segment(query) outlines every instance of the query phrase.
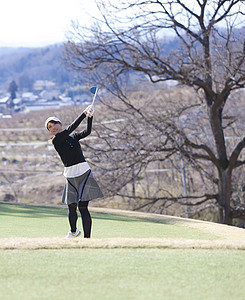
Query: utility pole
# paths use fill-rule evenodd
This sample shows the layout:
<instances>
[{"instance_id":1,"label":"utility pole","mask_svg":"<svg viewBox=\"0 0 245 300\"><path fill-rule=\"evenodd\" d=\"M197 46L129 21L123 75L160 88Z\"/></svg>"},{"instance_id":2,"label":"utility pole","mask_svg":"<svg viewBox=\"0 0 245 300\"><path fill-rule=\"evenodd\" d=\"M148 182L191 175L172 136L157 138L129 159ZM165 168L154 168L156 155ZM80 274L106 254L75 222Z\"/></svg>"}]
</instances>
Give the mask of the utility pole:
<instances>
[{"instance_id":1,"label":"utility pole","mask_svg":"<svg viewBox=\"0 0 245 300\"><path fill-rule=\"evenodd\" d=\"M184 162L182 155L180 155L181 163L182 177L182 181L184 193L184 196L187 197L187 189L186 178L186 174ZM185 214L186 218L189 218L189 209L188 205L186 205L185 210ZM186 197L186 202L187 204L188 200Z\"/></svg>"}]
</instances>

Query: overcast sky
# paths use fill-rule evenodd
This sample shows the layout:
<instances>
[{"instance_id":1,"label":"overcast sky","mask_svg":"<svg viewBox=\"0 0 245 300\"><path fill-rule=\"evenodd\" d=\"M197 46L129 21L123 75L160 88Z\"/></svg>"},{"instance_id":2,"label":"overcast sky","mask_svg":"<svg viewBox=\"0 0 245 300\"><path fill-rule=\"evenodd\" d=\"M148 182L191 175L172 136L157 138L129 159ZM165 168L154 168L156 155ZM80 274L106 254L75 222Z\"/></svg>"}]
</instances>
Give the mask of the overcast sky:
<instances>
[{"instance_id":1,"label":"overcast sky","mask_svg":"<svg viewBox=\"0 0 245 300\"><path fill-rule=\"evenodd\" d=\"M21 47L36 47L49 45L64 41L66 32L68 31L72 20L77 20L81 23L90 21L90 19L85 12L84 7L86 7L86 11L92 11L92 0L1 0L0 5L0 46Z\"/></svg>"},{"instance_id":2,"label":"overcast sky","mask_svg":"<svg viewBox=\"0 0 245 300\"><path fill-rule=\"evenodd\" d=\"M96 10L94 0L0 0L0 47L6 46L9 47L36 47L45 46L65 41L66 39L66 34L69 30L72 20L78 20L81 25L85 23L87 24L91 22L91 19L88 14L96 15ZM192 0L186 0L189 4L195 2ZM114 0L120 2L120 0Z\"/></svg>"}]
</instances>

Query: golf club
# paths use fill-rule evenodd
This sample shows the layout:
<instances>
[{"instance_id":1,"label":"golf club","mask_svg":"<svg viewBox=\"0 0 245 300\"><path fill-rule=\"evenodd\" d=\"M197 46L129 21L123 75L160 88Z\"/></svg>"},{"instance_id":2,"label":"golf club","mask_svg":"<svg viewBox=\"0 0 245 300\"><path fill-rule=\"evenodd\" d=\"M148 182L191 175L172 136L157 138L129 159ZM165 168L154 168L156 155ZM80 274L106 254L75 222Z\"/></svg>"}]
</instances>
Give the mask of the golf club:
<instances>
[{"instance_id":1,"label":"golf club","mask_svg":"<svg viewBox=\"0 0 245 300\"><path fill-rule=\"evenodd\" d=\"M92 104L90 105L94 106L95 99L97 95L98 89L100 89L96 86L94 86L90 88L90 92L94 95L92 102Z\"/></svg>"}]
</instances>

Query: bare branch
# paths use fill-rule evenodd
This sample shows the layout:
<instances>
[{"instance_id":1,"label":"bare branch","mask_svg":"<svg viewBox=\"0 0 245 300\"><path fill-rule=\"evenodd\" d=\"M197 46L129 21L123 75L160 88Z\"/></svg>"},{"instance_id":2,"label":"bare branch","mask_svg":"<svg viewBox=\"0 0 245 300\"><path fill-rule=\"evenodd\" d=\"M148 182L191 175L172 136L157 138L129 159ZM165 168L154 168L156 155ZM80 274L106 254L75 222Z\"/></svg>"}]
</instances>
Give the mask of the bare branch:
<instances>
[{"instance_id":1,"label":"bare branch","mask_svg":"<svg viewBox=\"0 0 245 300\"><path fill-rule=\"evenodd\" d=\"M148 206L152 204L154 204L160 201L166 201L177 202L177 200L179 204L186 206L197 206L202 204L210 200L218 198L217 197L217 195L212 195L204 194L206 195L194 196L189 196L188 198L183 196L179 197L160 197L153 200L149 198L149 199L146 198L142 199L137 197L138 200L146 200L151 201L135 208L135 210L138 210ZM186 202L187 201L183 202L180 200L202 199L200 198L204 198L204 199L194 203ZM131 197L127 195L127 197L128 197L130 198Z\"/></svg>"},{"instance_id":2,"label":"bare branch","mask_svg":"<svg viewBox=\"0 0 245 300\"><path fill-rule=\"evenodd\" d=\"M238 166L237 160L241 152L245 146L245 137L243 140L239 142L233 151L230 157L230 168L232 169Z\"/></svg>"}]
</instances>

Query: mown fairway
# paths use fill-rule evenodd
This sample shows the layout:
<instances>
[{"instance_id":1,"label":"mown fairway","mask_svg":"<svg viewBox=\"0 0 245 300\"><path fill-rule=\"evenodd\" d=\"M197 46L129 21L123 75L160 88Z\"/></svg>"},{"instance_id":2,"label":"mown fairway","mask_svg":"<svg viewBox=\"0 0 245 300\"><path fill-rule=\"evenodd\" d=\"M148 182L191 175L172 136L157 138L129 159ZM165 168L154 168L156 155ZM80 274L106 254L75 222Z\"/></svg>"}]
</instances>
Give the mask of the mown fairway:
<instances>
[{"instance_id":1,"label":"mown fairway","mask_svg":"<svg viewBox=\"0 0 245 300\"><path fill-rule=\"evenodd\" d=\"M108 212L98 209L92 209L93 223L93 237L90 241L79 238L71 241L63 240L68 228L66 208L43 207L28 205L14 205L0 203L0 223L1 227L0 238L0 264L1 282L0 289L1 299L223 299L244 299L245 293L244 279L245 273L245 230L221 225L169 217L122 212Z\"/></svg>"}]
</instances>

